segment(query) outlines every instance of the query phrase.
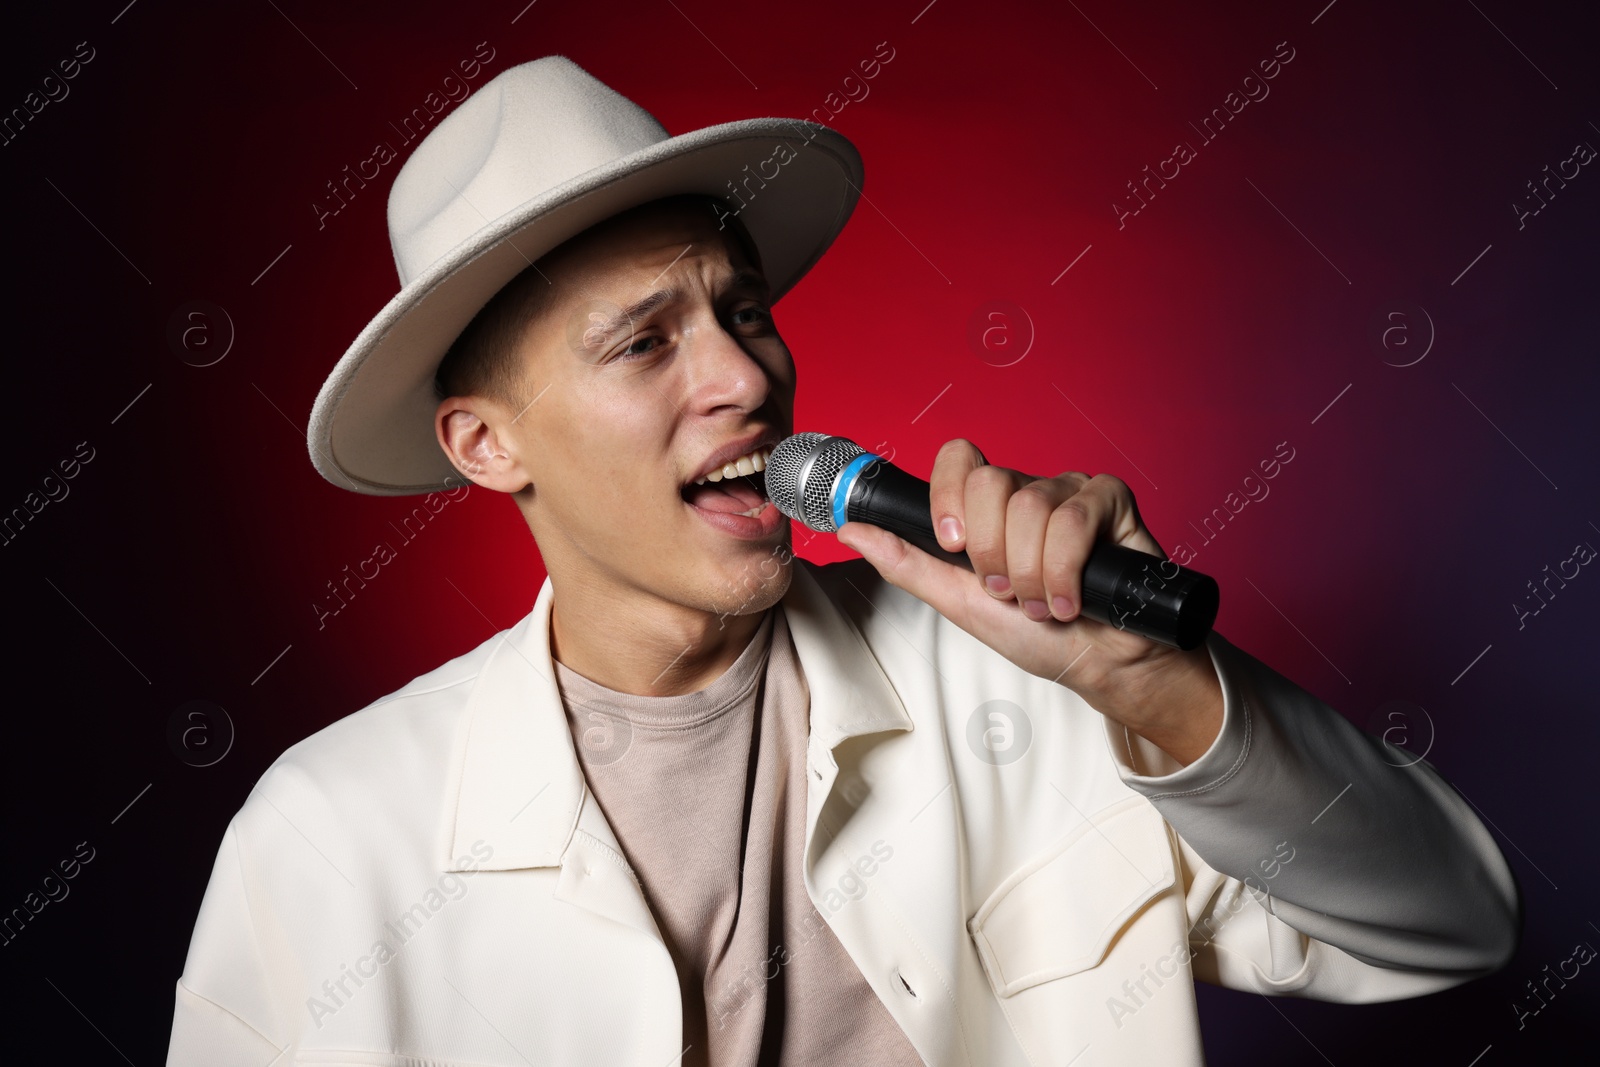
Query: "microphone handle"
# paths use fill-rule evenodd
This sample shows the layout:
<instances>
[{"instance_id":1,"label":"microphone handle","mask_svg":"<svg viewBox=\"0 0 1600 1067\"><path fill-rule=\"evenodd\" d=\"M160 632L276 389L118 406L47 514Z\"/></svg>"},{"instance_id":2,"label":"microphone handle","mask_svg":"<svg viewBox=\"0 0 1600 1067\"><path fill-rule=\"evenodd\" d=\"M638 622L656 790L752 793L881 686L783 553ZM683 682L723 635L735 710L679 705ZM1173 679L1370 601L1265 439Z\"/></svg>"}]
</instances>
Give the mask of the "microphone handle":
<instances>
[{"instance_id":1,"label":"microphone handle","mask_svg":"<svg viewBox=\"0 0 1600 1067\"><path fill-rule=\"evenodd\" d=\"M1214 578L1141 551L1103 541L1095 543L1082 574L1082 615L1185 651L1198 647L1211 629L1219 607L1220 591ZM932 528L930 484L878 457L866 462L849 486L844 509L846 518L886 528L939 560L973 570L966 552L949 552L940 546Z\"/></svg>"}]
</instances>

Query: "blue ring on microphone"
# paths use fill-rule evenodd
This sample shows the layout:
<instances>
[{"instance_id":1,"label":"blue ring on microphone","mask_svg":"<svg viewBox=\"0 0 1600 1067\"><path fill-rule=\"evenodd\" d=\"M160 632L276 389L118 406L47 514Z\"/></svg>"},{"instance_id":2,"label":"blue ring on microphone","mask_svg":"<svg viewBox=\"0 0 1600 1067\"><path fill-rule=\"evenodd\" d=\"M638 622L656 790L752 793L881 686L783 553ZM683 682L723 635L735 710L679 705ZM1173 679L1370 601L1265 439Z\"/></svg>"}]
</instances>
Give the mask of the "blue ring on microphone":
<instances>
[{"instance_id":1,"label":"blue ring on microphone","mask_svg":"<svg viewBox=\"0 0 1600 1067\"><path fill-rule=\"evenodd\" d=\"M837 480L832 503L832 516L836 531L846 523L846 506L851 489L862 467L871 462L882 458L875 454L863 452L843 468Z\"/></svg>"}]
</instances>

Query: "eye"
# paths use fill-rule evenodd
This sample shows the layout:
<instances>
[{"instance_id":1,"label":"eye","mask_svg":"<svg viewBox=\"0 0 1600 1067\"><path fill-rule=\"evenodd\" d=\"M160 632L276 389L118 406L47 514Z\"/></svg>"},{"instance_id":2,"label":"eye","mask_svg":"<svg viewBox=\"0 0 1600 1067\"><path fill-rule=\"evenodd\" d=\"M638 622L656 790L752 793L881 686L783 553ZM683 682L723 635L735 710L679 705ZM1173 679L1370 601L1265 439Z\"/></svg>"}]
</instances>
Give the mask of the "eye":
<instances>
[{"instance_id":1,"label":"eye","mask_svg":"<svg viewBox=\"0 0 1600 1067\"><path fill-rule=\"evenodd\" d=\"M619 353L616 359L621 360L643 356L653 351L653 347L642 348L639 346L659 343L660 338L653 336L634 337L627 347Z\"/></svg>"},{"instance_id":2,"label":"eye","mask_svg":"<svg viewBox=\"0 0 1600 1067\"><path fill-rule=\"evenodd\" d=\"M770 322L771 316L767 308L762 305L751 305L732 312L732 316L735 325L758 325L763 323ZM748 314L754 317L740 321L739 316Z\"/></svg>"}]
</instances>

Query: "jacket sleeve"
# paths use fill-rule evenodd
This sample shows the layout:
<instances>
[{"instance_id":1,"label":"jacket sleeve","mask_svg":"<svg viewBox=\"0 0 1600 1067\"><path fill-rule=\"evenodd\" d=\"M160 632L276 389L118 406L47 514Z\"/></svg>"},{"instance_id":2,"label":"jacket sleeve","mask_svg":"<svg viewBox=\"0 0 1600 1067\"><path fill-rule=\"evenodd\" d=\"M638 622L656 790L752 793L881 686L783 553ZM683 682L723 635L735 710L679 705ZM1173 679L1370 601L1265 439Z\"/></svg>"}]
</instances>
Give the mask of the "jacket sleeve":
<instances>
[{"instance_id":1,"label":"jacket sleeve","mask_svg":"<svg viewBox=\"0 0 1600 1067\"><path fill-rule=\"evenodd\" d=\"M168 1067L265 1067L281 1057L284 1048L266 1036L280 1031L267 980L263 955L252 919L236 816L225 831L192 936L182 978L178 979L173 1027L167 1060Z\"/></svg>"},{"instance_id":2,"label":"jacket sleeve","mask_svg":"<svg viewBox=\"0 0 1600 1067\"><path fill-rule=\"evenodd\" d=\"M1212 631L1206 642L1224 692L1224 720L1218 737L1203 756L1186 766L1107 719L1107 742L1124 783L1150 800L1178 836L1177 850L1188 909L1190 952L1196 978L1238 989L1349 1002L1396 999L1444 989L1500 968L1510 959L1520 935L1521 903L1516 881L1496 844L1464 800L1429 764L1356 728L1332 708Z\"/></svg>"}]
</instances>

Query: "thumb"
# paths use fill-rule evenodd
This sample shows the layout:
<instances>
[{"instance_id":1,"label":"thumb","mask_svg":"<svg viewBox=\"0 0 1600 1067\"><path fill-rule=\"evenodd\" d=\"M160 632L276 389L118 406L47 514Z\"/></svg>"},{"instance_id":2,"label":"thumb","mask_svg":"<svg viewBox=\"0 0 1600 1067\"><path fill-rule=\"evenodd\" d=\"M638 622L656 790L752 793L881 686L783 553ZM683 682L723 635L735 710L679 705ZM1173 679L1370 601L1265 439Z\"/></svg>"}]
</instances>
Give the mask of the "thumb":
<instances>
[{"instance_id":1,"label":"thumb","mask_svg":"<svg viewBox=\"0 0 1600 1067\"><path fill-rule=\"evenodd\" d=\"M908 547L903 540L888 530L864 522L848 522L837 530L837 538L842 543L860 554L881 571L887 566L892 566L894 561Z\"/></svg>"},{"instance_id":2,"label":"thumb","mask_svg":"<svg viewBox=\"0 0 1600 1067\"><path fill-rule=\"evenodd\" d=\"M960 625L967 623L973 610L970 595L977 587L971 573L928 554L888 530L859 521L847 523L836 531L839 541L862 555L890 584L903 589L934 607L941 614ZM996 603L984 607L999 608ZM983 600L993 600L984 593Z\"/></svg>"}]
</instances>

